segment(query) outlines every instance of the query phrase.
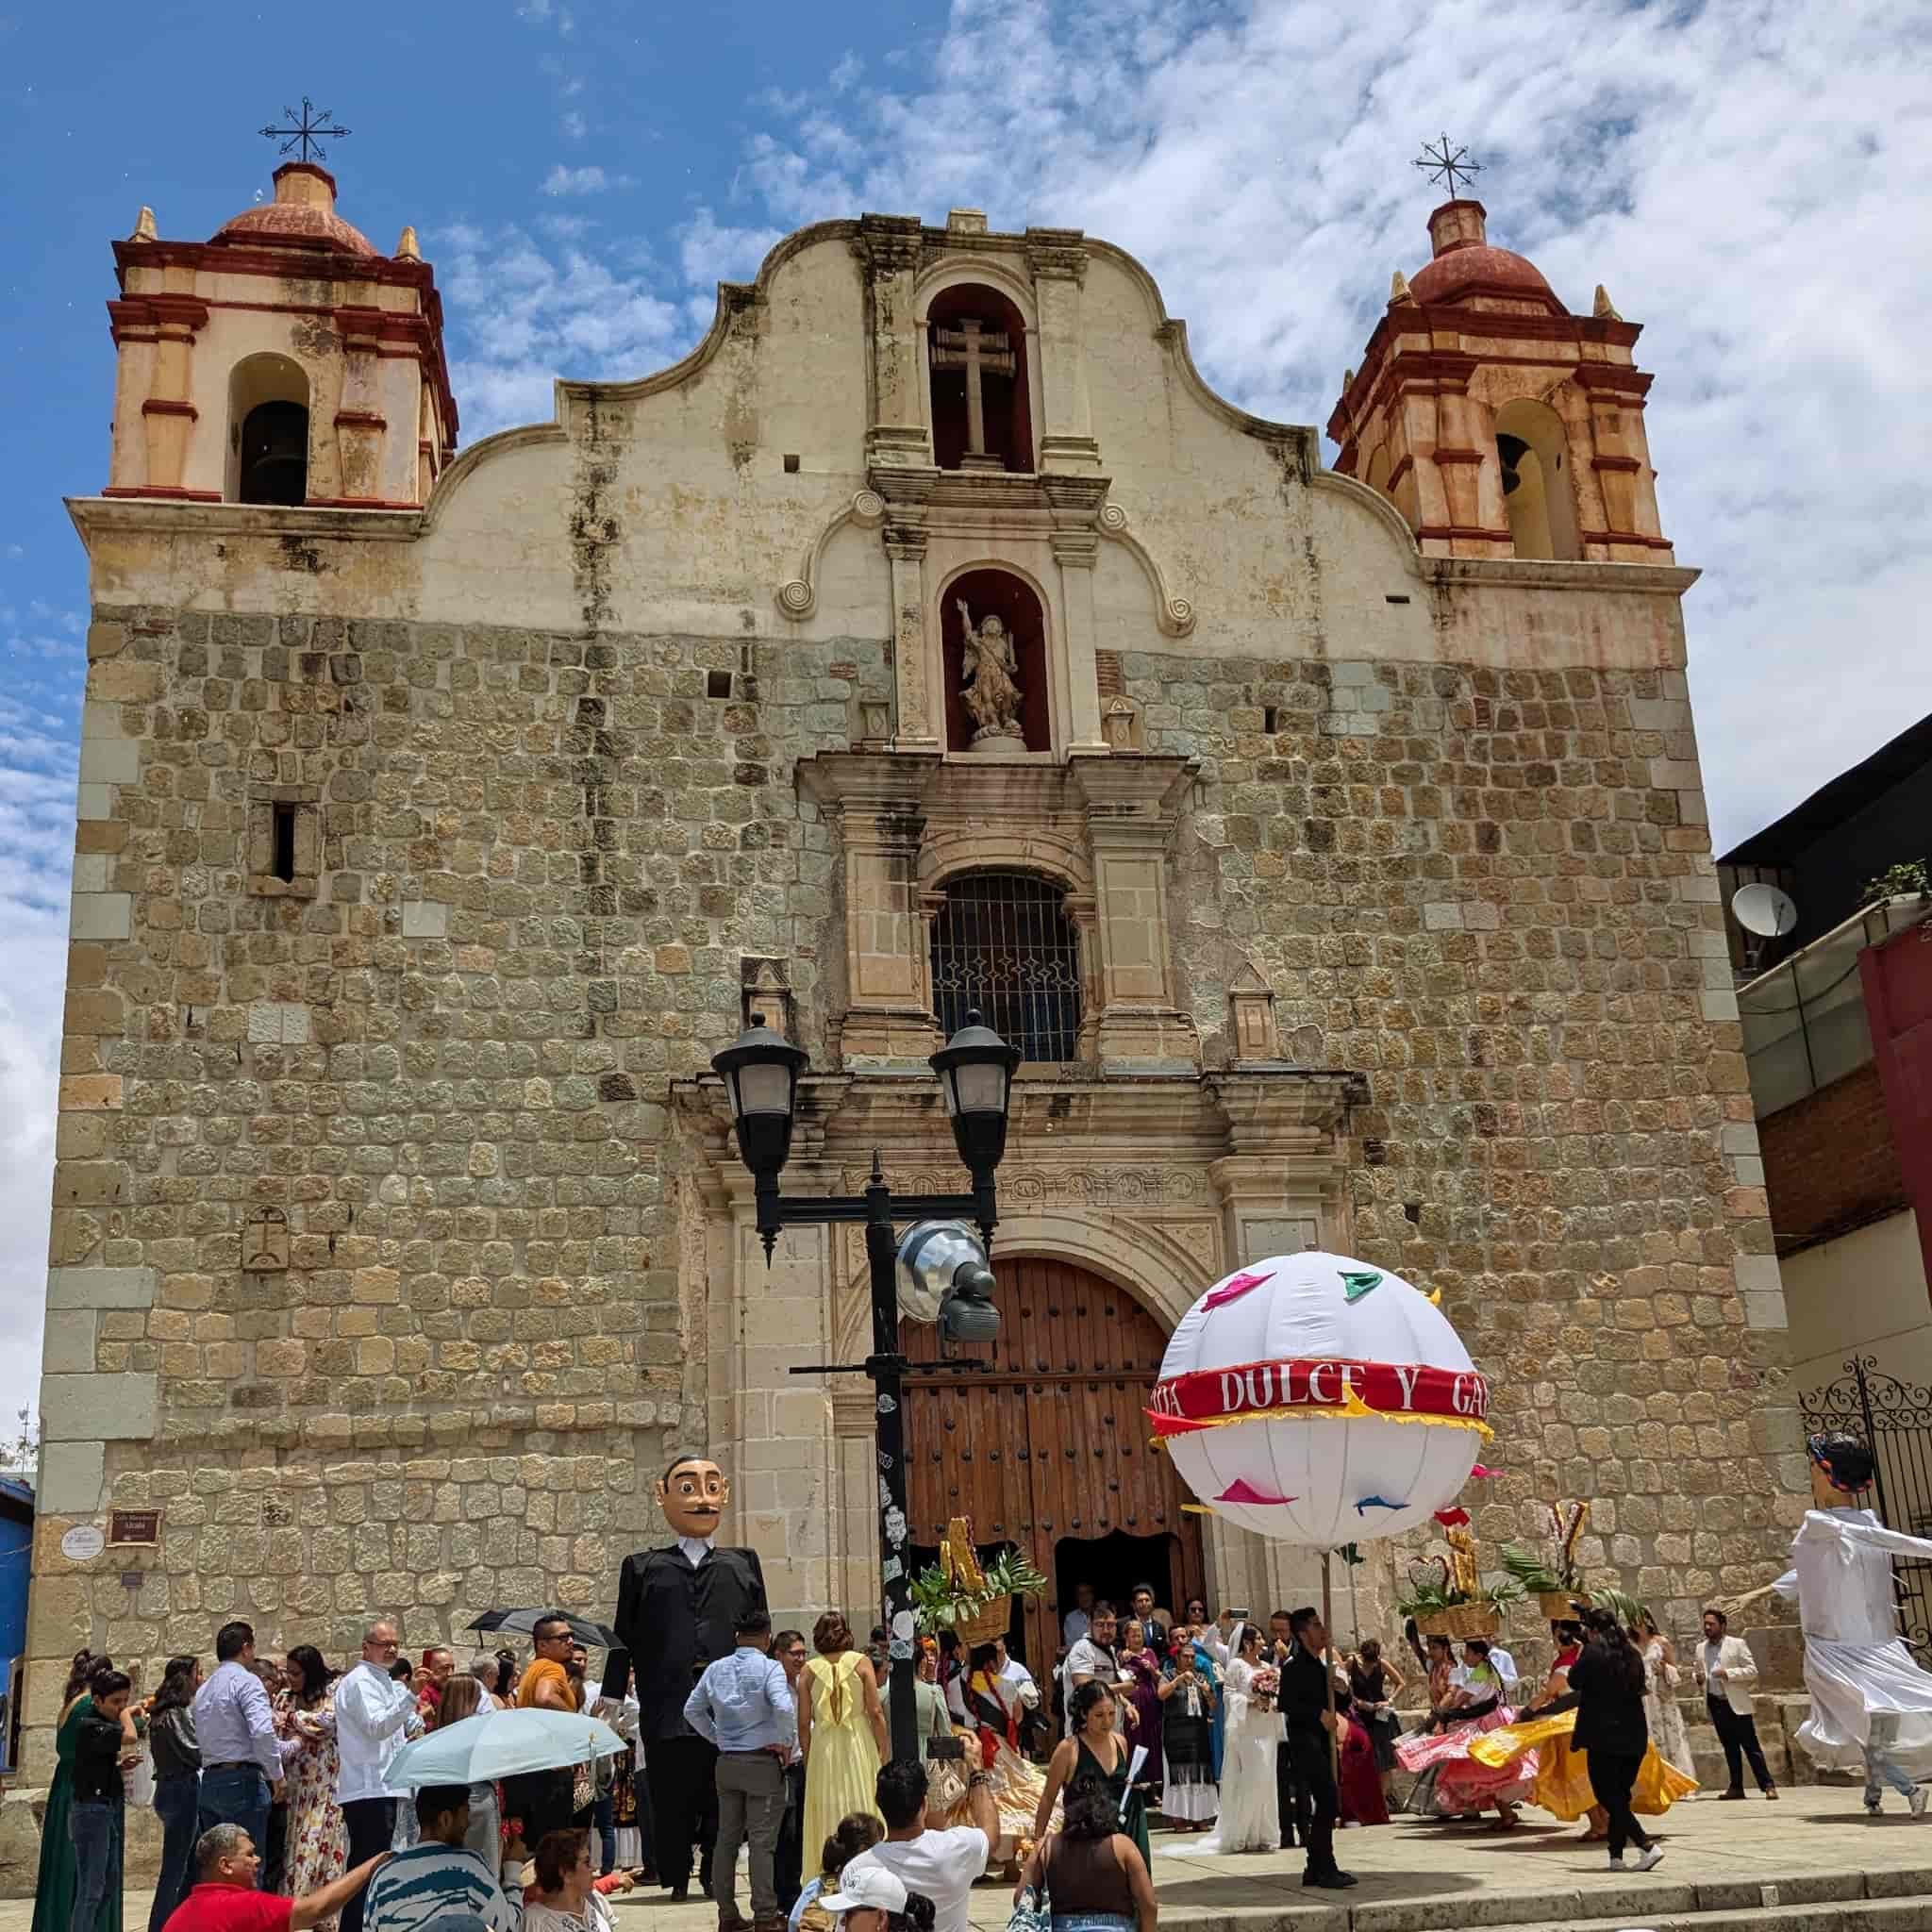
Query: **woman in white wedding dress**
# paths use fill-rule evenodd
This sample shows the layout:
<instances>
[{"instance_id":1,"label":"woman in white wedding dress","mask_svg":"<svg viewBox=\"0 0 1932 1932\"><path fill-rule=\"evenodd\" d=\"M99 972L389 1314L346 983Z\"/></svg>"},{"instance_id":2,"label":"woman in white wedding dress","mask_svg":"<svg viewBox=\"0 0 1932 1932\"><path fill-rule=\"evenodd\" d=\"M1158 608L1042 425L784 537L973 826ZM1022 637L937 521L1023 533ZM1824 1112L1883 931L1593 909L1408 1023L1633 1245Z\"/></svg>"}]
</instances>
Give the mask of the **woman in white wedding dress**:
<instances>
[{"instance_id":1,"label":"woman in white wedding dress","mask_svg":"<svg viewBox=\"0 0 1932 1932\"><path fill-rule=\"evenodd\" d=\"M1264 1666L1261 1630L1244 1623L1234 1632L1224 1674L1224 1735L1218 1828L1191 1848L1204 1854L1276 1851L1280 1837L1275 1765L1283 1726L1271 1695L1264 1705L1254 1687L1257 1674Z\"/></svg>"}]
</instances>

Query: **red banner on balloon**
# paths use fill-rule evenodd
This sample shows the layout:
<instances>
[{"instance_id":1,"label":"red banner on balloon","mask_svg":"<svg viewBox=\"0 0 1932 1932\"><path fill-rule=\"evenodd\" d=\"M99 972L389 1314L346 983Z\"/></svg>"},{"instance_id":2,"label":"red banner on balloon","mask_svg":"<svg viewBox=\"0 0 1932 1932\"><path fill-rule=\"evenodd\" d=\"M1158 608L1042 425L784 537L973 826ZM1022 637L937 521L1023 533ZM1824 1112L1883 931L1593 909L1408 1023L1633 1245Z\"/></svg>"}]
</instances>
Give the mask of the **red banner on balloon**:
<instances>
[{"instance_id":1,"label":"red banner on balloon","mask_svg":"<svg viewBox=\"0 0 1932 1932\"><path fill-rule=\"evenodd\" d=\"M1487 1419L1489 1386L1480 1373L1413 1364L1395 1364L1324 1357L1266 1361L1189 1373L1157 1383L1147 1411L1158 1436L1178 1434L1245 1419L1282 1415L1299 1408L1360 1409L1395 1416L1437 1417L1479 1423Z\"/></svg>"}]
</instances>

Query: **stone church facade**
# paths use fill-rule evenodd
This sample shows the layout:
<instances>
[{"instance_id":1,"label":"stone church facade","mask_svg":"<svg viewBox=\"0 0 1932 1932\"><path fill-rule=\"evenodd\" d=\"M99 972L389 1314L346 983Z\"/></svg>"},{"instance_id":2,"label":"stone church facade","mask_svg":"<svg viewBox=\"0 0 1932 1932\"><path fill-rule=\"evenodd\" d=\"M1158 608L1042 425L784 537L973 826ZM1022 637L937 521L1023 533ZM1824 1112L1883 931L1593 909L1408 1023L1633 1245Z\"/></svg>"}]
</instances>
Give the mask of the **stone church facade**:
<instances>
[{"instance_id":1,"label":"stone church facade","mask_svg":"<svg viewBox=\"0 0 1932 1932\"><path fill-rule=\"evenodd\" d=\"M1208 389L1144 269L1083 233L866 215L790 236L680 365L631 383L558 383L556 417L460 453L432 275L409 235L386 258L334 211L334 182L301 164L211 242L117 243L119 384L109 487L74 501L93 601L54 1199L27 1724L42 1769L65 1657L83 1641L152 1672L233 1614L337 1657L379 1607L419 1646L499 1602L610 1611L621 1557L658 1532L650 1482L673 1449L708 1443L737 1480L731 1537L758 1546L779 1611L877 1600L871 1421L865 1384L788 1372L864 1353L865 1261L848 1232L787 1232L768 1271L709 1058L758 1010L811 1052L788 1188L852 1189L877 1152L902 1187L960 1184L926 1056L972 1003L1026 1048L1000 1184L1005 1372L969 1390L937 1372L910 1397L916 1541L959 1507L1066 1580L1065 1537L1154 1539L1174 1589L1264 1608L1308 1589L1309 1559L1184 1510L1137 1414L1152 1352L1200 1289L1241 1260L1320 1243L1435 1286L1495 1391L1478 1536L1533 1533L1542 1499L1597 1497L1587 1559L1683 1621L1709 1592L1757 1584L1800 1508L1801 1444L1779 1375L1783 1318L1686 692L1682 570L1658 527L1631 324L1570 312L1463 201L1437 211L1434 259L1397 290L1336 408L1332 469L1313 430L1250 418ZM1002 617L1017 696L987 724L961 698L962 665L989 613Z\"/></svg>"}]
</instances>

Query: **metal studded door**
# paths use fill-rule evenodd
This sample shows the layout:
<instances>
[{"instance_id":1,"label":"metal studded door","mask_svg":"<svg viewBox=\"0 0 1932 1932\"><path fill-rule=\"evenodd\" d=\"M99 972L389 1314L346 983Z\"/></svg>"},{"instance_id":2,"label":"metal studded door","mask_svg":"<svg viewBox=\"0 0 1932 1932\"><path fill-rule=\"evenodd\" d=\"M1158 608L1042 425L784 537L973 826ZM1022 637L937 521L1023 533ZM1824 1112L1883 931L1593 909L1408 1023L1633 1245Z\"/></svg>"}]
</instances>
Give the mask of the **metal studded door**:
<instances>
[{"instance_id":1,"label":"metal studded door","mask_svg":"<svg viewBox=\"0 0 1932 1932\"><path fill-rule=\"evenodd\" d=\"M993 1349L964 1352L950 1364L941 1359L933 1327L905 1323L902 1342L912 1364L906 1391L909 1513L913 1543L936 1544L951 1516L969 1515L978 1544L1008 1542L1024 1547L1049 1579L1056 1575L1055 1546L1067 1538L1173 1536L1177 1545L1177 1592L1197 1593L1205 1587L1198 1521L1180 1507L1187 1497L1167 1458L1151 1448L1143 1409L1167 1343L1163 1328L1129 1295L1077 1266L995 1255L1002 1332ZM1052 1662L1062 1606L1049 1596L1026 1614L1027 1660L1036 1673Z\"/></svg>"}]
</instances>

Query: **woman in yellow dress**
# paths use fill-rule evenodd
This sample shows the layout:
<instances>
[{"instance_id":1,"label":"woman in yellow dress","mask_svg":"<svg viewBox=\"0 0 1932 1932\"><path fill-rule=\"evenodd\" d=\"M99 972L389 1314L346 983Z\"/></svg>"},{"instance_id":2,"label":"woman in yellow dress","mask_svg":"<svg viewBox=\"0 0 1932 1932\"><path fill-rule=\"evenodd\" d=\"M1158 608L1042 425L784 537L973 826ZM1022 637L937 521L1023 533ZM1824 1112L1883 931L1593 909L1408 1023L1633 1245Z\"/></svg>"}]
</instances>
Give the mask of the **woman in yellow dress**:
<instances>
[{"instance_id":1,"label":"woman in yellow dress","mask_svg":"<svg viewBox=\"0 0 1932 1932\"><path fill-rule=\"evenodd\" d=\"M823 1845L848 1814L863 1811L876 1816L875 1789L880 1763L889 1751L887 1727L875 1677L868 1658L854 1650L851 1630L842 1615L833 1610L818 1618L812 1637L818 1655L806 1662L797 1683L797 1724L805 1774L805 1800L801 1841L808 1846Z\"/></svg>"}]
</instances>

